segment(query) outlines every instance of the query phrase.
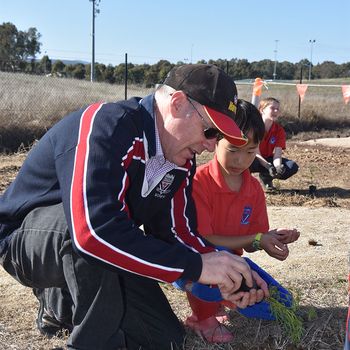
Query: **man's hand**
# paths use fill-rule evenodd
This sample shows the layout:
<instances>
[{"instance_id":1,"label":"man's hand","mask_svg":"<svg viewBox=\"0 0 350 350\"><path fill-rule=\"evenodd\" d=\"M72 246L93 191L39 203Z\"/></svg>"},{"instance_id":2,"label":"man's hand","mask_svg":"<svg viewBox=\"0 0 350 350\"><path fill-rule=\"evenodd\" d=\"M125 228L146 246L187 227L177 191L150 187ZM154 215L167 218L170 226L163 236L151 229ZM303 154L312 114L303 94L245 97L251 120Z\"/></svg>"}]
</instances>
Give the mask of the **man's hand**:
<instances>
[{"instance_id":1,"label":"man's hand","mask_svg":"<svg viewBox=\"0 0 350 350\"><path fill-rule=\"evenodd\" d=\"M201 255L203 264L202 268L202 272L198 282L211 285L217 285L224 299L235 303L237 299L244 297L249 299L250 292L242 292L236 293L240 286L243 278L244 278L248 287L253 287L253 279L251 269L245 260L238 256L225 251L221 251L219 252L214 252L203 254Z\"/></svg>"},{"instance_id":2,"label":"man's hand","mask_svg":"<svg viewBox=\"0 0 350 350\"><path fill-rule=\"evenodd\" d=\"M269 293L267 283L259 276L257 272L252 271L252 275L254 280L257 287L249 290L248 292L240 292L233 294L230 301L236 305L240 308L246 308L247 306L251 306L261 301L265 298L269 296Z\"/></svg>"}]
</instances>

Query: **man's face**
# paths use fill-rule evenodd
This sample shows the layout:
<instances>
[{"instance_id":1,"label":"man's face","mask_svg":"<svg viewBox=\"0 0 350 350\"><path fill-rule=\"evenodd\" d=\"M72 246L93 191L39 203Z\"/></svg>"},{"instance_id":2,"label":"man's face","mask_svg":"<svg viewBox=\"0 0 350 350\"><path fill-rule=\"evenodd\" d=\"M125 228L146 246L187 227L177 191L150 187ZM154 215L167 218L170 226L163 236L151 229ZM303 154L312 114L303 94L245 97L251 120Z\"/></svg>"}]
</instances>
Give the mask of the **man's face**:
<instances>
[{"instance_id":1,"label":"man's face","mask_svg":"<svg viewBox=\"0 0 350 350\"><path fill-rule=\"evenodd\" d=\"M189 160L193 159L196 154L200 154L205 150L213 152L215 148L216 139L207 139L204 134L204 130L210 127L215 127L212 123L204 110L203 106L192 100L190 101L186 95L182 91L177 91L172 94L170 104L171 104L170 111L171 112L164 122L164 128L166 132L162 140L162 145L164 154L167 159L179 166L183 166Z\"/></svg>"}]
</instances>

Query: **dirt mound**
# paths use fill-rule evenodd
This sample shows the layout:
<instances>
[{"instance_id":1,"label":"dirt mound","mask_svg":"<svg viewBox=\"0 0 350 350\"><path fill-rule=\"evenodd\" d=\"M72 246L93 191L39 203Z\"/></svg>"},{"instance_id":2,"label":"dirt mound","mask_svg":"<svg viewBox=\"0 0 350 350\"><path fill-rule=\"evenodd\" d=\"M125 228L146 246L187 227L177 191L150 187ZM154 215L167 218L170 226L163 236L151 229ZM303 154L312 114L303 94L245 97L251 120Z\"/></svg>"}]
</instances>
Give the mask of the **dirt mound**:
<instances>
[{"instance_id":1,"label":"dirt mound","mask_svg":"<svg viewBox=\"0 0 350 350\"><path fill-rule=\"evenodd\" d=\"M307 145L320 145L332 147L349 148L350 148L350 137L346 137L344 138L338 137L340 138L325 138L313 139L306 141L299 142L302 144Z\"/></svg>"}]
</instances>

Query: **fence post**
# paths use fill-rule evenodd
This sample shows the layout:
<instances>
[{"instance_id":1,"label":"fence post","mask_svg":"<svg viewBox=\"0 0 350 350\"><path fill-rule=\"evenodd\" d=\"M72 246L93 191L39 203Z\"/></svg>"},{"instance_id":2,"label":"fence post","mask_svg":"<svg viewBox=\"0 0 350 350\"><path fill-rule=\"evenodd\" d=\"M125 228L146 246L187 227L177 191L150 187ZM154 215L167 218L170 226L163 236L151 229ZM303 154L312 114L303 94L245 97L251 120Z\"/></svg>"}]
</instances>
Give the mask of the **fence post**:
<instances>
[{"instance_id":1,"label":"fence post","mask_svg":"<svg viewBox=\"0 0 350 350\"><path fill-rule=\"evenodd\" d=\"M125 75L124 73L125 81L125 100L127 100L127 90L128 74L128 66L127 53L125 53Z\"/></svg>"}]
</instances>

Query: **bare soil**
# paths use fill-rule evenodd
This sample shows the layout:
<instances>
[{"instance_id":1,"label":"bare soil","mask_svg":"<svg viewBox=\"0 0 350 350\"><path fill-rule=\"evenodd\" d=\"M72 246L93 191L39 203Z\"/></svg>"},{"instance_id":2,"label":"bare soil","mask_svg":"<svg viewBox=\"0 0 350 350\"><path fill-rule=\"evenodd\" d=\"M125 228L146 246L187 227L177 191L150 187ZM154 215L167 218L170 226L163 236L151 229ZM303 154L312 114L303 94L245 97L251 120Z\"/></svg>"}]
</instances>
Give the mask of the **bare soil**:
<instances>
[{"instance_id":1,"label":"bare soil","mask_svg":"<svg viewBox=\"0 0 350 350\"><path fill-rule=\"evenodd\" d=\"M316 349L330 349L339 350L343 348L345 321L347 306L347 277L348 271L347 258L349 250L350 198L350 177L349 173L350 147L343 138L327 134L312 135L316 141L305 142L308 136L291 138L287 144L286 156L296 161L300 167L298 174L288 180L274 183L280 189L275 193L267 194L268 209L271 227L297 227L301 233L300 239L290 247L290 255L286 261L280 262L259 251L248 256L256 262L300 298L300 314L303 320L304 332L300 344L292 344L276 322L248 319L231 310L227 325L235 335L235 339L232 343L224 345L209 345L189 331L184 349ZM0 268L0 349L30 350L65 349L65 337L48 339L40 335L35 326L37 303L30 289L20 285ZM11 155L0 155L0 192L4 190L14 178L26 155L26 151ZM167 285L162 285L178 317L183 320L190 312L184 294ZM318 140L323 136L334 136L331 142L324 143ZM198 161L203 162L211 156L205 155ZM311 185L316 186L316 192L308 190Z\"/></svg>"}]
</instances>

